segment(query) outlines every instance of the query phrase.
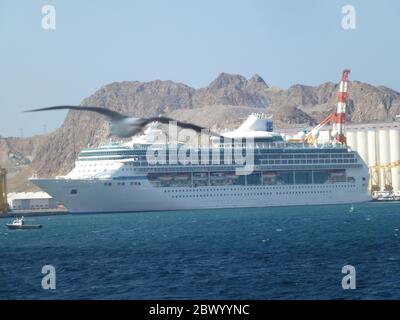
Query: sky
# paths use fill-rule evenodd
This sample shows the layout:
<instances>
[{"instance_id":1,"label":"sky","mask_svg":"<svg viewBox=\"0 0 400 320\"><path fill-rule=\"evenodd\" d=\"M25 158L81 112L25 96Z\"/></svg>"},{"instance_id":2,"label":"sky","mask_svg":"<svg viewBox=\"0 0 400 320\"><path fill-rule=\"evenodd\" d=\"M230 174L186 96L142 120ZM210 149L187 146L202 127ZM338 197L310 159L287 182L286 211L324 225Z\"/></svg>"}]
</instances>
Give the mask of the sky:
<instances>
[{"instance_id":1,"label":"sky","mask_svg":"<svg viewBox=\"0 0 400 320\"><path fill-rule=\"evenodd\" d=\"M389 87L400 92L400 43L399 39L400 21L400 2L396 0L373 1L369 0L278 0L134 0L130 1L26 0L0 0L0 136L29 136L52 131L61 125L66 114L63 110L33 114L22 112L27 109L66 104L78 104L102 86L115 81L134 81L171 80L184 83L196 88L207 86L221 72L240 74L249 77L258 72L270 86L287 88L295 84L317 85L329 81L338 82L342 68L352 69L351 79ZM47 30L42 27L42 20L47 15L41 11L46 4L55 7L55 29ZM355 29L344 29L342 7L351 4L355 10Z\"/></svg>"}]
</instances>

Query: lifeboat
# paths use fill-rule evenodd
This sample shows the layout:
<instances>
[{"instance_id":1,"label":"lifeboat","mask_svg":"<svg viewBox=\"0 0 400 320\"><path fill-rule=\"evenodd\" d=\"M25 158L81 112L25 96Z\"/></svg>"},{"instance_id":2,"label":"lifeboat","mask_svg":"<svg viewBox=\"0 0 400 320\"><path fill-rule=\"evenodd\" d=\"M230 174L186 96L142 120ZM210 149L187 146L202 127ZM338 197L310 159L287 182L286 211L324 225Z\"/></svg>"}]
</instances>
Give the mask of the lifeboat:
<instances>
[{"instance_id":1,"label":"lifeboat","mask_svg":"<svg viewBox=\"0 0 400 320\"><path fill-rule=\"evenodd\" d=\"M345 172L341 170L335 170L330 173L331 177L343 177L345 174Z\"/></svg>"},{"instance_id":2,"label":"lifeboat","mask_svg":"<svg viewBox=\"0 0 400 320\"><path fill-rule=\"evenodd\" d=\"M225 179L226 177L226 173L222 172L212 172L210 176L210 179Z\"/></svg>"},{"instance_id":3,"label":"lifeboat","mask_svg":"<svg viewBox=\"0 0 400 320\"><path fill-rule=\"evenodd\" d=\"M208 179L208 173L204 172L205 173L193 173L193 179L198 180L204 180Z\"/></svg>"},{"instance_id":4,"label":"lifeboat","mask_svg":"<svg viewBox=\"0 0 400 320\"><path fill-rule=\"evenodd\" d=\"M171 175L162 175L157 178L161 181L171 181L174 177Z\"/></svg>"},{"instance_id":5,"label":"lifeboat","mask_svg":"<svg viewBox=\"0 0 400 320\"><path fill-rule=\"evenodd\" d=\"M175 178L175 180L189 180L190 176L187 174L178 174Z\"/></svg>"},{"instance_id":6,"label":"lifeboat","mask_svg":"<svg viewBox=\"0 0 400 320\"><path fill-rule=\"evenodd\" d=\"M273 171L269 171L267 172L263 172L263 177L268 178L276 178L277 174L278 176L277 172Z\"/></svg>"},{"instance_id":7,"label":"lifeboat","mask_svg":"<svg viewBox=\"0 0 400 320\"><path fill-rule=\"evenodd\" d=\"M240 177L234 172L228 172L227 175L228 178L234 179L238 179Z\"/></svg>"},{"instance_id":8,"label":"lifeboat","mask_svg":"<svg viewBox=\"0 0 400 320\"><path fill-rule=\"evenodd\" d=\"M149 173L147 176L148 180L153 181L158 180L158 175L153 173Z\"/></svg>"}]
</instances>

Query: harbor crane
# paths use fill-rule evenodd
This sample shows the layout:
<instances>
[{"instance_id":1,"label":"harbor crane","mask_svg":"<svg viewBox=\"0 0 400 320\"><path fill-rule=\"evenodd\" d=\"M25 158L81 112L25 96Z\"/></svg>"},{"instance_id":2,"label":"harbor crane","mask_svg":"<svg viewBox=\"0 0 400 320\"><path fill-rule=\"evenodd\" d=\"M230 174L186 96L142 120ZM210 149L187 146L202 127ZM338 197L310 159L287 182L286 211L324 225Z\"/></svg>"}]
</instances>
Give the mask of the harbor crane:
<instances>
[{"instance_id":1,"label":"harbor crane","mask_svg":"<svg viewBox=\"0 0 400 320\"><path fill-rule=\"evenodd\" d=\"M336 143L346 145L346 138L344 132L344 128L346 108L348 93L348 77L350 72L349 68L342 71L342 77L339 85L338 100L336 112L332 113L324 119L315 127L307 133L304 137L304 142L311 144L315 144L319 132L325 125L329 123L333 123L333 128L332 135Z\"/></svg>"}]
</instances>

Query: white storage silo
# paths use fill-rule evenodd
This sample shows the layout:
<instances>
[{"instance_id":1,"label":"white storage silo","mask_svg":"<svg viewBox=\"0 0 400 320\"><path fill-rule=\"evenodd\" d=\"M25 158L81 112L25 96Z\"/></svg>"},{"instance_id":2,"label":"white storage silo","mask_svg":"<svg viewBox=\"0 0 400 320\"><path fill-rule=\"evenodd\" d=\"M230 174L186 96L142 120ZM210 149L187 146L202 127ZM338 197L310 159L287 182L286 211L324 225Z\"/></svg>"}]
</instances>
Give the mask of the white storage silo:
<instances>
[{"instance_id":1,"label":"white storage silo","mask_svg":"<svg viewBox=\"0 0 400 320\"><path fill-rule=\"evenodd\" d=\"M367 132L364 130L360 130L356 132L357 140L357 150L359 154L364 161L364 162L368 164L368 147Z\"/></svg>"},{"instance_id":2,"label":"white storage silo","mask_svg":"<svg viewBox=\"0 0 400 320\"><path fill-rule=\"evenodd\" d=\"M400 130L398 129L390 129L389 133L390 139L390 162L392 163L393 167L391 168L392 182L393 191L400 191L400 173L399 166L398 162L400 161ZM397 162L397 167L396 165Z\"/></svg>"},{"instance_id":3,"label":"white storage silo","mask_svg":"<svg viewBox=\"0 0 400 320\"><path fill-rule=\"evenodd\" d=\"M380 173L379 169L376 167L378 163L377 144L377 131L374 129L369 129L367 133L368 149L368 163L370 175L370 182L369 187L370 185L371 190L375 191L377 189L376 188L380 187L379 183L379 179Z\"/></svg>"},{"instance_id":4,"label":"white storage silo","mask_svg":"<svg viewBox=\"0 0 400 320\"><path fill-rule=\"evenodd\" d=\"M356 150L357 150L357 136L355 131L347 131L346 134L346 138L347 144L351 149Z\"/></svg>"},{"instance_id":5,"label":"white storage silo","mask_svg":"<svg viewBox=\"0 0 400 320\"><path fill-rule=\"evenodd\" d=\"M379 165L382 166L386 166L390 164L390 151L389 130L387 129L380 129L379 132L378 148L379 150L378 155L379 153ZM382 167L380 171L381 173L380 178L380 183L381 191L385 191L385 186L388 182L387 175L387 168L383 167Z\"/></svg>"},{"instance_id":6,"label":"white storage silo","mask_svg":"<svg viewBox=\"0 0 400 320\"><path fill-rule=\"evenodd\" d=\"M377 156L376 147L377 143L376 138L376 132L374 129L370 129L367 134L368 146L368 166L376 166L377 164Z\"/></svg>"}]
</instances>

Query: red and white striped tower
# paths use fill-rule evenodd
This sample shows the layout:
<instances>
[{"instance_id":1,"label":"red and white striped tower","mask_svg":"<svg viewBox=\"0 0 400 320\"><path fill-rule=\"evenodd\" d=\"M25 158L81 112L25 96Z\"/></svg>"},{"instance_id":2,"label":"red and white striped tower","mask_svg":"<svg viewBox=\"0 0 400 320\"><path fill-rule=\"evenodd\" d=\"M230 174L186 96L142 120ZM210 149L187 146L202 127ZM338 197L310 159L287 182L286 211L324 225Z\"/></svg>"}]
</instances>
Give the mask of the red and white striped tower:
<instances>
[{"instance_id":1,"label":"red and white striped tower","mask_svg":"<svg viewBox=\"0 0 400 320\"><path fill-rule=\"evenodd\" d=\"M338 99L337 109L336 114L334 118L334 128L336 132L335 138L337 142L342 144L346 144L346 138L344 134L344 125L345 121L346 105L348 93L347 94L348 82L348 76L351 70L345 69L342 73L342 78L339 86Z\"/></svg>"}]
</instances>

